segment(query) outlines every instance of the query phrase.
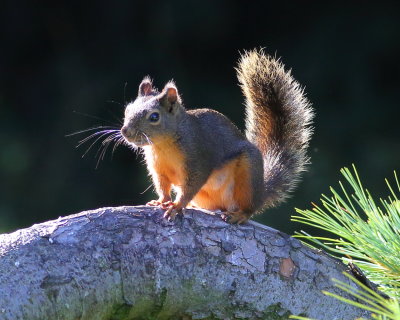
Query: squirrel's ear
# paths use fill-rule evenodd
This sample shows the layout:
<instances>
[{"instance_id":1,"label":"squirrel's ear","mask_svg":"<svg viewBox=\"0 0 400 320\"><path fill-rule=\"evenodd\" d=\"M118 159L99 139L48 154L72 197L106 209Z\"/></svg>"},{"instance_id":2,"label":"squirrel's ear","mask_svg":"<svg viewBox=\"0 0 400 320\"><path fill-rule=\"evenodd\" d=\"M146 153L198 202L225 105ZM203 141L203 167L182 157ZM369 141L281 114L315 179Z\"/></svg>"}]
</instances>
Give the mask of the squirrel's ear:
<instances>
[{"instance_id":1,"label":"squirrel's ear","mask_svg":"<svg viewBox=\"0 0 400 320\"><path fill-rule=\"evenodd\" d=\"M179 95L178 91L174 83L174 82L171 81L166 84L160 96L160 100L161 104L167 107L168 112L172 112L177 105L181 103L181 99Z\"/></svg>"},{"instance_id":2,"label":"squirrel's ear","mask_svg":"<svg viewBox=\"0 0 400 320\"><path fill-rule=\"evenodd\" d=\"M138 95L141 96L146 96L150 95L155 92L155 91L152 85L152 80L149 78L151 77L146 76L142 81L139 87Z\"/></svg>"}]
</instances>

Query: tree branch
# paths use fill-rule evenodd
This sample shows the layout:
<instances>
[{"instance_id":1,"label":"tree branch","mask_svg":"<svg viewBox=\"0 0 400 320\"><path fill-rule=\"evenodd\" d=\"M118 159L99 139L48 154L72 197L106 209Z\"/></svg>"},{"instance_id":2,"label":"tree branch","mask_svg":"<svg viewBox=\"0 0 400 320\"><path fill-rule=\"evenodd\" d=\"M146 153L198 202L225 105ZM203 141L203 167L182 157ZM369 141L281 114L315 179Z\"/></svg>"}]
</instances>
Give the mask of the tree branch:
<instances>
[{"instance_id":1,"label":"tree branch","mask_svg":"<svg viewBox=\"0 0 400 320\"><path fill-rule=\"evenodd\" d=\"M36 225L13 233L0 235L0 319L208 319L285 319L290 314L302 315L321 319L352 319L364 315L361 311L322 294L321 289L342 294L329 279L334 278L349 282L341 273L346 269L343 264L322 252L318 252L303 246L299 241L271 228L252 222L240 226L227 224L218 217L198 210L187 209L184 217L178 217L173 223L163 219L160 208L140 207L106 208L85 212Z\"/></svg>"}]
</instances>

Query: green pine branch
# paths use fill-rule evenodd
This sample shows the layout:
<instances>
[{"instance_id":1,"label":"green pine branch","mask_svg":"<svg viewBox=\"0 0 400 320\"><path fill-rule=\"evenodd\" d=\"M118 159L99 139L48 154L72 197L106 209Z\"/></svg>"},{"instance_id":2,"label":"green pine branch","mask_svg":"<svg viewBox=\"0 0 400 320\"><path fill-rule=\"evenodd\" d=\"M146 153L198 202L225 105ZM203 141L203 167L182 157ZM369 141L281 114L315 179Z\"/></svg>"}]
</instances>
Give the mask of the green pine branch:
<instances>
[{"instance_id":1,"label":"green pine branch","mask_svg":"<svg viewBox=\"0 0 400 320\"><path fill-rule=\"evenodd\" d=\"M325 293L347 302L373 312L373 319L400 319L400 203L398 195L400 187L396 172L394 174L396 189L396 193L390 183L386 180L390 194L387 199L380 199L377 203L366 188L365 190L353 164L353 172L347 168L342 169L341 172L350 186L351 192L347 191L344 185L340 182L341 193L330 187L331 196L322 195L321 206L314 204L311 210L296 209L297 215L292 217L292 220L324 230L332 234L332 237L316 237L302 231L295 236L306 240L310 246L320 246L335 256L342 259L344 263L353 262L364 271L368 279L379 285L379 289L389 295L392 299L386 300L361 284L362 291L356 292L345 284L337 282L338 287L360 299L364 303L358 303L330 293Z\"/></svg>"}]
</instances>

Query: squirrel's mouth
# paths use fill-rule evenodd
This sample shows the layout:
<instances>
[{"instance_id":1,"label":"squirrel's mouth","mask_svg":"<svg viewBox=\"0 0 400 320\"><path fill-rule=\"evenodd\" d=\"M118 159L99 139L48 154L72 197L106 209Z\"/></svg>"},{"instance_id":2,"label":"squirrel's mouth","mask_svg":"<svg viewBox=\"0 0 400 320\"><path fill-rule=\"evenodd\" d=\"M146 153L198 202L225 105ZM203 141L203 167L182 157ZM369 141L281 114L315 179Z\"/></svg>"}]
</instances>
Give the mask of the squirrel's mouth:
<instances>
[{"instance_id":1,"label":"squirrel's mouth","mask_svg":"<svg viewBox=\"0 0 400 320\"><path fill-rule=\"evenodd\" d=\"M124 137L127 142L137 147L143 147L151 144L149 143L151 142L146 141L148 140L142 139L133 139Z\"/></svg>"},{"instance_id":2,"label":"squirrel's mouth","mask_svg":"<svg viewBox=\"0 0 400 320\"><path fill-rule=\"evenodd\" d=\"M121 129L121 133L125 140L131 144L135 145L137 147L142 147L151 144L151 142L147 135L140 131L133 132L126 127L122 127Z\"/></svg>"}]
</instances>

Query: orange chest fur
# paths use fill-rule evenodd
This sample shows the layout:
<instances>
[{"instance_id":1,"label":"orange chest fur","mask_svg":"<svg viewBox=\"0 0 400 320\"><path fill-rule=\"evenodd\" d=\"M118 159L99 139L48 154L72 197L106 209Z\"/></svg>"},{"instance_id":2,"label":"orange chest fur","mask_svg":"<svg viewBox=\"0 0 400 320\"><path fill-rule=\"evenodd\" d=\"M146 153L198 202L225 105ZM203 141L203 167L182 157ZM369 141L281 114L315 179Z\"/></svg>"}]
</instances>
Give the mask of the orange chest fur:
<instances>
[{"instance_id":1,"label":"orange chest fur","mask_svg":"<svg viewBox=\"0 0 400 320\"><path fill-rule=\"evenodd\" d=\"M184 154L174 140L173 138L165 137L154 141L153 145L144 147L148 169L151 174L154 172L170 181L174 186L182 186L186 180L185 159Z\"/></svg>"}]
</instances>

